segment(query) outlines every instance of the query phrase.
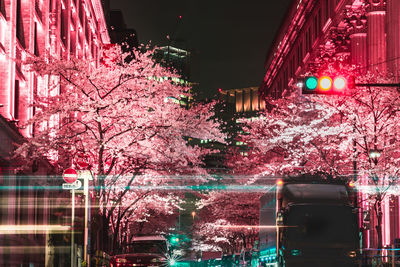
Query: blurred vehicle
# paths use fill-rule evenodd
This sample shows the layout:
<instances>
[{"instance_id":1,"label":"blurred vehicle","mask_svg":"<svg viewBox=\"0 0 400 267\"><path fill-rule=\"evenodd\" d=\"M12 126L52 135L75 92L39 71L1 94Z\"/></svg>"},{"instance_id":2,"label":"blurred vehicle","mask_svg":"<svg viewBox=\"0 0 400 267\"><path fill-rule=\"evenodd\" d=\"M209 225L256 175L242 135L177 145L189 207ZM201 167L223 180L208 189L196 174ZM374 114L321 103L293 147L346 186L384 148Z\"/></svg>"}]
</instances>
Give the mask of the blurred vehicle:
<instances>
[{"instance_id":1,"label":"blurred vehicle","mask_svg":"<svg viewBox=\"0 0 400 267\"><path fill-rule=\"evenodd\" d=\"M111 257L110 264L111 267L146 266L168 266L168 251L167 240L162 236L141 236L139 237L133 237L132 243L128 244L126 248L124 248L125 253L121 254L115 255Z\"/></svg>"},{"instance_id":2,"label":"blurred vehicle","mask_svg":"<svg viewBox=\"0 0 400 267\"><path fill-rule=\"evenodd\" d=\"M319 177L308 176L310 177L297 177L280 181L271 191L261 197L260 225L277 227L260 229L260 264L267 266L275 265L288 267L297 266L359 266L359 235L358 210L355 206L355 192L346 180L324 180Z\"/></svg>"}]
</instances>

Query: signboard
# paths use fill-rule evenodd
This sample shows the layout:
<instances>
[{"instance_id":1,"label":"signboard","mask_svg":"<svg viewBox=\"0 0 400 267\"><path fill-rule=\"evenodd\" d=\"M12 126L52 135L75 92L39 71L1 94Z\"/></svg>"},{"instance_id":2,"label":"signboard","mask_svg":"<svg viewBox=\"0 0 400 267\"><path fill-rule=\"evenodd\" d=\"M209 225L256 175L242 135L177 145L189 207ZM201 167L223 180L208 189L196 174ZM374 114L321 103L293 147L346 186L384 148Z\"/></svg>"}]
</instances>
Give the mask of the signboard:
<instances>
[{"instance_id":1,"label":"signboard","mask_svg":"<svg viewBox=\"0 0 400 267\"><path fill-rule=\"evenodd\" d=\"M78 189L82 187L82 182L79 180L78 180L73 183L66 183L62 184L62 188L66 190Z\"/></svg>"},{"instance_id":2,"label":"signboard","mask_svg":"<svg viewBox=\"0 0 400 267\"><path fill-rule=\"evenodd\" d=\"M65 170L63 174L63 178L65 182L69 183L73 183L78 179L78 175L77 171L71 168L69 168Z\"/></svg>"}]
</instances>

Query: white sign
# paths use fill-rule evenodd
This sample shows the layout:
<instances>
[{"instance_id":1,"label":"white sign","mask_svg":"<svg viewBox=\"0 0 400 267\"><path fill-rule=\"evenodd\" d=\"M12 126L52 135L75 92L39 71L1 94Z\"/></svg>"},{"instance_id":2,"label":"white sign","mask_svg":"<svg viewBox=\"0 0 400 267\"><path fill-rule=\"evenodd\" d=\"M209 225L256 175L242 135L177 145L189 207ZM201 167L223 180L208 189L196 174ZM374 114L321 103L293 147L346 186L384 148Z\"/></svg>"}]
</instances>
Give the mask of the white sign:
<instances>
[{"instance_id":1,"label":"white sign","mask_svg":"<svg viewBox=\"0 0 400 267\"><path fill-rule=\"evenodd\" d=\"M77 189L78 189L82 186L82 182L79 180L77 180L73 183L64 183L62 184L62 188L66 190Z\"/></svg>"}]
</instances>

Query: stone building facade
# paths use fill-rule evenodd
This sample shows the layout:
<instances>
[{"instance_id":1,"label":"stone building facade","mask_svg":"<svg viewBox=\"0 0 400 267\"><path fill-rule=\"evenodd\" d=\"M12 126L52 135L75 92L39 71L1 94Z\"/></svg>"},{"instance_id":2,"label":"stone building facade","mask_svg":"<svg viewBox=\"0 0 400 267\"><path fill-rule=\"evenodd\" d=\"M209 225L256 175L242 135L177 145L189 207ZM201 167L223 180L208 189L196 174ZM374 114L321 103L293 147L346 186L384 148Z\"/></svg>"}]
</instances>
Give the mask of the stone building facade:
<instances>
[{"instance_id":1,"label":"stone building facade","mask_svg":"<svg viewBox=\"0 0 400 267\"><path fill-rule=\"evenodd\" d=\"M51 165L46 160L31 162L26 162L11 157L12 151L27 138L34 134L33 127L21 128L20 126L34 115L35 111L30 105L36 93L49 94L48 86L51 77L40 77L35 73L28 70L23 61L29 55L69 59L77 58L89 61L95 66L98 64L102 46L110 42L101 0L0 0L0 151L0 215L0 266L67 266L70 259L70 247L67 243L69 227L68 220L71 210L71 198L69 192L61 189L62 179L56 177ZM55 247L56 239L60 239L66 245ZM63 256L55 258L56 252ZM79 195L75 202L80 203Z\"/></svg>"}]
</instances>

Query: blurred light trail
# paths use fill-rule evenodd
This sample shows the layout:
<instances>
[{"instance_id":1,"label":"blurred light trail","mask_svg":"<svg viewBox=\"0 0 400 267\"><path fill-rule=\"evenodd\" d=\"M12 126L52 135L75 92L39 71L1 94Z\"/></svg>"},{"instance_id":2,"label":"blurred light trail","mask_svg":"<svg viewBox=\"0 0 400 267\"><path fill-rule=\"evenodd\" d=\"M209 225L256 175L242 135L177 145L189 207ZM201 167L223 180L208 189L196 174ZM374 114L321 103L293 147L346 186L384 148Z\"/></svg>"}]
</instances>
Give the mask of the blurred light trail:
<instances>
[{"instance_id":1,"label":"blurred light trail","mask_svg":"<svg viewBox=\"0 0 400 267\"><path fill-rule=\"evenodd\" d=\"M43 254L46 249L46 246L0 246L0 255L5 254L29 254ZM69 252L70 248L70 246L54 246L55 249L60 253L64 253Z\"/></svg>"},{"instance_id":2,"label":"blurred light trail","mask_svg":"<svg viewBox=\"0 0 400 267\"><path fill-rule=\"evenodd\" d=\"M235 191L262 191L269 190L274 186L270 185L139 185L137 186L107 186L103 189L108 190L114 189L129 190L136 190L140 191L142 190L146 191L151 190L170 191L183 190L190 190L195 191L210 190ZM20 187L14 186L0 186L0 190L13 190L17 189L26 190L32 190L36 188L35 186L24 186ZM49 190L60 190L62 186L38 186L37 188ZM99 186L95 187L91 186L89 190L99 190L102 188Z\"/></svg>"},{"instance_id":3,"label":"blurred light trail","mask_svg":"<svg viewBox=\"0 0 400 267\"><path fill-rule=\"evenodd\" d=\"M240 229L244 228L251 229L274 229L278 227L279 228L284 228L295 227L297 226L287 226L269 225L258 225L260 226L254 225L213 225L218 228L236 229Z\"/></svg>"},{"instance_id":4,"label":"blurred light trail","mask_svg":"<svg viewBox=\"0 0 400 267\"><path fill-rule=\"evenodd\" d=\"M63 233L70 232L71 226L63 225L0 225L0 234L6 235L7 234L36 234L40 232L43 233L51 232L52 233Z\"/></svg>"}]
</instances>

